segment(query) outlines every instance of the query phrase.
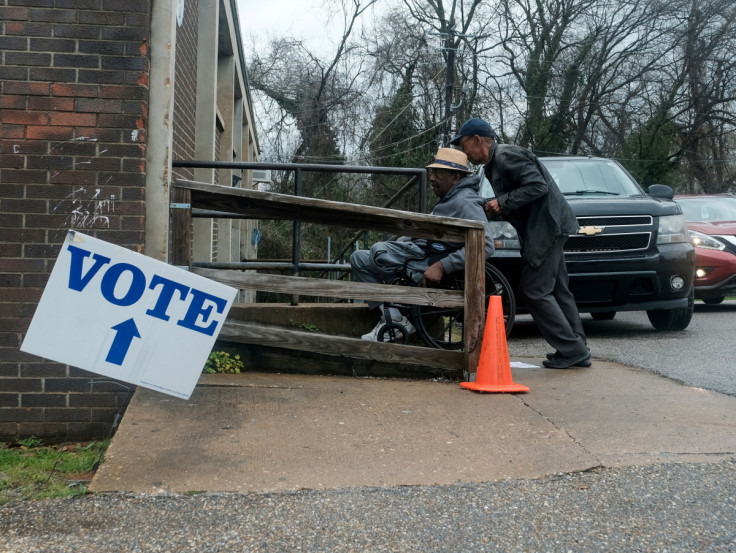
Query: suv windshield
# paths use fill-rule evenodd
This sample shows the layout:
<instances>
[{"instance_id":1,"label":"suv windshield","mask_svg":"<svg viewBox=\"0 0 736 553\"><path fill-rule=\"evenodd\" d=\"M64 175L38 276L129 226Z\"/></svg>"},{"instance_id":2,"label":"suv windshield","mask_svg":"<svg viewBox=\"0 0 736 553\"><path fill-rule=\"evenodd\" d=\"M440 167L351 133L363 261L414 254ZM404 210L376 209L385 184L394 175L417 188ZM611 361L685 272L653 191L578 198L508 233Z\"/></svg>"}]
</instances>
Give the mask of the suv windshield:
<instances>
[{"instance_id":1,"label":"suv windshield","mask_svg":"<svg viewBox=\"0 0 736 553\"><path fill-rule=\"evenodd\" d=\"M547 169L564 195L568 197L579 196L635 196L645 194L642 190L621 166L615 161L607 159L593 158L539 158ZM481 179L481 185L480 196L488 198L493 197L494 193L483 173L482 166L479 172Z\"/></svg>"},{"instance_id":2,"label":"suv windshield","mask_svg":"<svg viewBox=\"0 0 736 553\"><path fill-rule=\"evenodd\" d=\"M552 176L560 189L566 196L587 195L607 195L626 196L641 195L643 192L622 168L619 164L612 160L600 159L548 159L541 160Z\"/></svg>"}]
</instances>

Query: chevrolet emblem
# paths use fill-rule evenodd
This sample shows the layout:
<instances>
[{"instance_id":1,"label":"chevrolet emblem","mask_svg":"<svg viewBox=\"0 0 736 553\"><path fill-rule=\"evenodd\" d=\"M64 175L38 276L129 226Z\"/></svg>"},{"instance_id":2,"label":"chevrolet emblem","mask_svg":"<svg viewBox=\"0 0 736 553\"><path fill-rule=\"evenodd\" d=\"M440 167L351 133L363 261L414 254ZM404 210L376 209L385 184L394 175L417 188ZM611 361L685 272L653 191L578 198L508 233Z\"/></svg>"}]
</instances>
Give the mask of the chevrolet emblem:
<instances>
[{"instance_id":1,"label":"chevrolet emblem","mask_svg":"<svg viewBox=\"0 0 736 553\"><path fill-rule=\"evenodd\" d=\"M591 236L602 233L605 227L590 226L586 226L580 228L577 233L579 234L583 234L587 236Z\"/></svg>"}]
</instances>

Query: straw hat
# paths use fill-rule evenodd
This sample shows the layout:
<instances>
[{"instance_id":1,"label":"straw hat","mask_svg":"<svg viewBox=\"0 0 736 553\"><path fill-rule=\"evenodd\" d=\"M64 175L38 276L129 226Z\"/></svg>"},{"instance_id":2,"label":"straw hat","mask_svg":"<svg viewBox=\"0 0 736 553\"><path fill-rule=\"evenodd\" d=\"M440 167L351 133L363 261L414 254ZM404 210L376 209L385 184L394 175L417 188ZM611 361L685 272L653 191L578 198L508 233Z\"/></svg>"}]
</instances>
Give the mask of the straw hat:
<instances>
[{"instance_id":1,"label":"straw hat","mask_svg":"<svg viewBox=\"0 0 736 553\"><path fill-rule=\"evenodd\" d=\"M436 155L433 163L427 166L428 170L430 168L453 170L468 173L470 172L468 165L468 158L462 151L451 148L440 148Z\"/></svg>"}]
</instances>

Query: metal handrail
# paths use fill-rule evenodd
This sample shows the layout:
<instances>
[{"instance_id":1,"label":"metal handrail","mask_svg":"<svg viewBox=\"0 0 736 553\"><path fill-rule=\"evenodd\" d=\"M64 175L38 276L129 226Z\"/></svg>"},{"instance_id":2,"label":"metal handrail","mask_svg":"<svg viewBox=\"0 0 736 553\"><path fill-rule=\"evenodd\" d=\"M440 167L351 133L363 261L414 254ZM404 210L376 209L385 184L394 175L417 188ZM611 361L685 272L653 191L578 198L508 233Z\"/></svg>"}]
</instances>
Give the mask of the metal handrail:
<instances>
[{"instance_id":1,"label":"metal handrail","mask_svg":"<svg viewBox=\"0 0 736 553\"><path fill-rule=\"evenodd\" d=\"M389 174L411 176L410 180L381 207L390 207L409 190L412 185L417 179L419 212L426 213L426 199L427 177L425 169L415 168L380 167L348 165L284 163L191 160L174 160L171 165L175 168L236 169L245 170L261 170L265 169L295 172L295 196L302 196L301 175L302 171L365 174ZM258 263L256 268L253 262L227 263L227 268L240 269L260 269L291 270L294 275L303 270L315 270L348 272L349 265L338 262L364 231L359 231L353 238L334 258L334 262L326 264L305 263L301 262L300 223L294 221L292 241L292 263ZM192 215L196 217L242 218L242 216L225 212L202 210L194 210ZM222 263L196 263L195 267L224 268Z\"/></svg>"}]
</instances>

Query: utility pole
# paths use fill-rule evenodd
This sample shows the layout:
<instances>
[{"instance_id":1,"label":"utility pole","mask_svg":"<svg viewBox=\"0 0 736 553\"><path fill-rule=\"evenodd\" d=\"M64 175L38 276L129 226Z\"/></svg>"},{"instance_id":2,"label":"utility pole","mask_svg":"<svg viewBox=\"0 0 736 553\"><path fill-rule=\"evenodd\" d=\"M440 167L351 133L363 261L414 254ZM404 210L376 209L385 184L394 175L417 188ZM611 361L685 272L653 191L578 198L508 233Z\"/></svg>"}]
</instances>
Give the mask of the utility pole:
<instances>
[{"instance_id":1,"label":"utility pole","mask_svg":"<svg viewBox=\"0 0 736 553\"><path fill-rule=\"evenodd\" d=\"M446 61L447 65L446 72L445 97L443 142L442 140L443 147L447 145L450 139L451 114L453 102L453 95L455 83L455 56L456 50L454 42L454 20L450 20L449 31L446 36L445 41Z\"/></svg>"},{"instance_id":2,"label":"utility pole","mask_svg":"<svg viewBox=\"0 0 736 553\"><path fill-rule=\"evenodd\" d=\"M452 112L460 105L453 105L453 100L455 84L455 63L457 48L455 42L455 38L473 37L476 35L468 34L455 34L455 22L453 17L448 24L448 32L430 33L444 38L444 43L442 48L446 53L446 70L444 108L442 142L446 146L450 139L450 133L452 118Z\"/></svg>"}]
</instances>

